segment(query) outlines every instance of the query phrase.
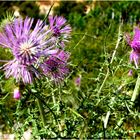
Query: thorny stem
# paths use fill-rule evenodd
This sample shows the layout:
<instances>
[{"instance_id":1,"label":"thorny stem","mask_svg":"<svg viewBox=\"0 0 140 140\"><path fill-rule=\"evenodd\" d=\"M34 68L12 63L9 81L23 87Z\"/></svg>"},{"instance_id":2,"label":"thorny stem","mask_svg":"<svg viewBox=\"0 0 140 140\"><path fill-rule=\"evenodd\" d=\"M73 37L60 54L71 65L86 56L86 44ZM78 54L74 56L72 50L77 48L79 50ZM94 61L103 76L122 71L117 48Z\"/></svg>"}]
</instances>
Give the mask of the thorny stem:
<instances>
[{"instance_id":1,"label":"thorny stem","mask_svg":"<svg viewBox=\"0 0 140 140\"><path fill-rule=\"evenodd\" d=\"M44 19L45 21L47 19L54 5L54 2L50 7L48 12Z\"/></svg>"},{"instance_id":2,"label":"thorny stem","mask_svg":"<svg viewBox=\"0 0 140 140\"><path fill-rule=\"evenodd\" d=\"M56 101L54 94L54 92L52 92L52 97L53 103L55 107L57 107L57 111L58 111L58 107L57 106ZM59 129L60 127L59 121L55 121L58 123ZM59 113L57 113L57 114L58 114Z\"/></svg>"},{"instance_id":3,"label":"thorny stem","mask_svg":"<svg viewBox=\"0 0 140 140\"><path fill-rule=\"evenodd\" d=\"M140 75L139 73L137 79L136 83L132 96L131 101L134 102L137 97L139 93L140 83Z\"/></svg>"},{"instance_id":4,"label":"thorny stem","mask_svg":"<svg viewBox=\"0 0 140 140\"><path fill-rule=\"evenodd\" d=\"M49 110L52 114L56 122L57 122L57 120L56 116L53 111L46 103L39 95L35 94L32 94L41 101Z\"/></svg>"},{"instance_id":5,"label":"thorny stem","mask_svg":"<svg viewBox=\"0 0 140 140\"><path fill-rule=\"evenodd\" d=\"M63 131L62 124L62 118L59 124L59 120L58 123L60 135L62 137L64 137L64 133L61 131ZM61 86L59 84L59 98L61 102ZM58 103L57 112L58 114L61 113L60 110L60 105Z\"/></svg>"},{"instance_id":6,"label":"thorny stem","mask_svg":"<svg viewBox=\"0 0 140 140\"><path fill-rule=\"evenodd\" d=\"M54 118L54 119L57 123L57 119L56 116L53 111L47 104L41 97L39 94L33 93L32 93L30 89L26 87L26 88L30 94L31 94L42 102L42 104L46 106L52 114Z\"/></svg>"},{"instance_id":7,"label":"thorny stem","mask_svg":"<svg viewBox=\"0 0 140 140\"><path fill-rule=\"evenodd\" d=\"M57 115L59 115L60 109L59 102L57 105L56 100L54 94L54 92L52 92L52 98L54 106L57 107L57 112L56 110ZM62 129L61 125L61 121L60 123L58 119L57 121L58 127L60 134L61 137L63 137Z\"/></svg>"},{"instance_id":8,"label":"thorny stem","mask_svg":"<svg viewBox=\"0 0 140 140\"><path fill-rule=\"evenodd\" d=\"M45 127L45 113L41 102L39 98L37 98L37 102L39 109L40 114L42 122L43 122L43 127Z\"/></svg>"},{"instance_id":9,"label":"thorny stem","mask_svg":"<svg viewBox=\"0 0 140 140\"><path fill-rule=\"evenodd\" d=\"M110 63L111 64L112 64L116 53L117 49L119 46L119 44L122 38L121 35L121 28L122 24L120 24L119 28L118 37L115 49L112 55L112 57ZM106 75L98 91L98 93L99 95L101 91L109 75L109 69L108 67Z\"/></svg>"},{"instance_id":10,"label":"thorny stem","mask_svg":"<svg viewBox=\"0 0 140 140\"><path fill-rule=\"evenodd\" d=\"M47 15L47 19L54 5L54 2L51 6Z\"/></svg>"}]
</instances>

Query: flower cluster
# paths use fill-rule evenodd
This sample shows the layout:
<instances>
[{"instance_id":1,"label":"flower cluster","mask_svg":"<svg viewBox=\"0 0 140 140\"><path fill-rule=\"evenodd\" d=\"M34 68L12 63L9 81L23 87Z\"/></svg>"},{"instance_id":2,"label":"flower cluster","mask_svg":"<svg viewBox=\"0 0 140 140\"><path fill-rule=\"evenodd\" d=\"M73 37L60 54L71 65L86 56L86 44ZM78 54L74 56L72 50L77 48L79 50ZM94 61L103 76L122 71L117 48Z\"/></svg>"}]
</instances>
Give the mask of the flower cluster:
<instances>
[{"instance_id":1,"label":"flower cluster","mask_svg":"<svg viewBox=\"0 0 140 140\"><path fill-rule=\"evenodd\" d=\"M47 60L45 60L43 64L41 66L42 70L43 68L43 73L47 76L51 78L52 80L55 79L55 82L60 82L69 71L67 67L67 61L69 57L69 53L65 52L62 50L58 50L58 53L57 54L53 54L49 56Z\"/></svg>"},{"instance_id":2,"label":"flower cluster","mask_svg":"<svg viewBox=\"0 0 140 140\"><path fill-rule=\"evenodd\" d=\"M35 78L39 78L43 75L45 75L49 77L55 81L58 82L62 80L68 72L67 61L69 57L69 53L65 51L64 52L65 43L70 37L71 28L67 23L66 25L66 20L62 17L52 16L50 17L49 18L49 25L45 25L44 21L38 20L35 25L35 23L34 19L27 17L23 20L24 19L16 19L12 22L6 25L5 26L0 34L0 46L7 48L9 48L11 52L13 55L13 59L4 65L4 67L6 78L8 78L12 75L16 80L17 82L21 82L21 80L24 84L28 83L32 83ZM48 27L47 29L45 28Z\"/></svg>"},{"instance_id":3,"label":"flower cluster","mask_svg":"<svg viewBox=\"0 0 140 140\"><path fill-rule=\"evenodd\" d=\"M134 31L134 35L132 40L129 35L125 36L127 37L127 41L130 46L131 46L132 50L130 56L130 62L134 62L134 63L137 69L140 61L140 30L137 26Z\"/></svg>"}]
</instances>

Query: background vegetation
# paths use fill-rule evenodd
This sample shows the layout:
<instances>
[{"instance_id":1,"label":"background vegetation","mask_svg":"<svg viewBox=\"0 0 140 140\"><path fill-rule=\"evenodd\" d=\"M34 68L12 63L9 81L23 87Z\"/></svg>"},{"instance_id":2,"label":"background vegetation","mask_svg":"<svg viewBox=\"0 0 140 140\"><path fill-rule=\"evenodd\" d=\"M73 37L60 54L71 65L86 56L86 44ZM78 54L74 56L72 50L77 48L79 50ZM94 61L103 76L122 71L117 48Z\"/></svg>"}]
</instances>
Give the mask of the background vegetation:
<instances>
[{"instance_id":1,"label":"background vegetation","mask_svg":"<svg viewBox=\"0 0 140 140\"><path fill-rule=\"evenodd\" d=\"M71 40L67 47L67 49L71 52L70 65L70 73L61 86L55 86L45 78L33 85L26 87L22 94L22 98L18 101L14 100L12 97L13 90L16 86L13 79L5 79L3 71L0 72L0 128L5 133L15 133L16 137L20 139L24 131L30 128L32 131L32 139L47 138L93 138L97 139L104 138L110 139L121 138L140 139L140 98L138 97L134 103L131 102L131 98L135 85L138 72L135 70L134 65L129 63L129 54L131 49L127 44L125 38L125 33L128 32L132 35L134 26L139 25L140 13L139 8L140 2L131 2L125 1L121 2L101 1L97 1L94 9L93 9L86 15L84 10L87 4L91 3L90 1L85 3L77 4L74 2L61 2L59 7L54 10L54 13L58 15L63 15L71 25L73 30ZM10 6L15 5L19 6L21 14L36 18L44 18L43 16L38 14L39 10L37 6L34 2L7 2L1 2L0 7L0 16L2 21L2 15L5 15L5 11L11 11ZM41 101L44 109L45 117L45 128L41 119L36 100L38 97ZM0 48L0 59L12 59L8 51ZM79 75L81 78L81 85L77 87L74 81ZM132 76L127 76L130 69L134 70ZM119 45L116 49L117 41ZM113 56L114 51L115 51L115 55Z\"/></svg>"}]
</instances>

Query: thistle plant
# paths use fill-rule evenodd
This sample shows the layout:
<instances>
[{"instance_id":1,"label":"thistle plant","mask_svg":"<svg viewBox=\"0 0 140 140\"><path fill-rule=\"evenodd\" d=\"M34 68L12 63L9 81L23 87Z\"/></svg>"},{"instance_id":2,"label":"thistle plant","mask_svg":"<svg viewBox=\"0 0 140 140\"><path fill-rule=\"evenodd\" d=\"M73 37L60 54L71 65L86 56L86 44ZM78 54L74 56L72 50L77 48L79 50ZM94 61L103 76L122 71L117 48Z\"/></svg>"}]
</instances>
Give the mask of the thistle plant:
<instances>
[{"instance_id":1,"label":"thistle plant","mask_svg":"<svg viewBox=\"0 0 140 140\"><path fill-rule=\"evenodd\" d=\"M131 30L134 23L133 19L139 19L139 13L137 17L135 12L130 14L129 9L132 10L134 6L138 8L138 4L127 4L119 2L114 3L104 2L97 2L94 10L85 16L80 14L80 20L76 15L74 20L70 19L75 13L67 13L68 20L74 27L72 34L70 26L64 17L60 16L46 16L44 20L39 20L28 17L8 20L2 24L0 32L0 64L1 68L0 83L0 130L4 133L13 133L16 139L59 139L114 139L139 139L140 125L139 121L140 117L139 112L139 99L138 97L140 84L139 75L136 83L136 77L139 72L140 60L139 39L140 31L139 27L134 28L134 37L127 35L127 41L128 45L126 45L126 41L123 36L126 31ZM131 24L126 22L125 18L130 16ZM81 21L85 21L85 28L81 27ZM24 132L30 132L25 137ZM58 13L65 15L62 10ZM76 29L74 25L78 25ZM69 57L71 62L69 64ZM76 8L76 14L78 12Z\"/></svg>"},{"instance_id":2,"label":"thistle plant","mask_svg":"<svg viewBox=\"0 0 140 140\"><path fill-rule=\"evenodd\" d=\"M71 27L66 23L66 19L62 17L49 17L49 23L47 26L44 21L39 20L39 19L35 22L33 18L26 17L25 19L20 18L16 19L5 25L2 29L0 33L0 46L7 49L11 52L12 56L12 60L1 60L1 62L6 62L3 66L4 73L6 78L14 77L16 86L18 87L14 89L13 98L18 100L21 99L22 92L26 91L31 94L33 92L28 88L28 85L32 85L36 86L37 81L44 77L51 80L52 84L56 84L59 85L64 79L69 72L68 65L68 60L70 56L69 52L65 51L65 46L68 41L70 37ZM43 105L39 96L36 96L43 125L45 127L45 117L44 112Z\"/></svg>"}]
</instances>

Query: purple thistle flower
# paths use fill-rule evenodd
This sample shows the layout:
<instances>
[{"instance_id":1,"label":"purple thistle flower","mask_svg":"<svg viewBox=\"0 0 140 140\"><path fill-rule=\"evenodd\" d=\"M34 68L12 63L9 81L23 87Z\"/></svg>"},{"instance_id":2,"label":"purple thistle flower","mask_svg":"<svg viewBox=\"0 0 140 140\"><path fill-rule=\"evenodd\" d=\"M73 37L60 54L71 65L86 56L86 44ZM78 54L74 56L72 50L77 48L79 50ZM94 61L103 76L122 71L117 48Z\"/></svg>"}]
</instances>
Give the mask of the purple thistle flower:
<instances>
[{"instance_id":1,"label":"purple thistle flower","mask_svg":"<svg viewBox=\"0 0 140 140\"><path fill-rule=\"evenodd\" d=\"M4 29L4 32L0 34L0 45L4 46L2 47L7 47L11 49L15 58L21 62L22 64L26 64L29 65L35 63L42 53L42 49L45 47L48 42L48 40L45 40L45 38L46 34L50 31L44 33L43 30L43 22L39 20L37 21L36 25L33 30L31 28L33 24L33 19L27 17L25 20L19 19L13 20L15 21L11 24L7 24Z\"/></svg>"},{"instance_id":2,"label":"purple thistle flower","mask_svg":"<svg viewBox=\"0 0 140 140\"><path fill-rule=\"evenodd\" d=\"M51 31L49 30L45 32L44 31L44 26L42 21L38 20L34 28L32 30L31 28L33 25L33 19L27 17L25 20L19 19L14 20L13 23L9 24L6 25L1 34L0 32L0 45L4 46L2 47L10 48L13 54L14 58L14 59L10 61L6 64L3 66L5 66L4 70L7 78L11 76L13 76L18 82L21 80L25 83L32 83L33 81L33 76L38 77L39 75L37 71L36 69L35 71L34 65L38 63L38 62L42 56L45 57L50 54L56 53L56 51L51 49L54 47L49 47L49 44L50 40L48 39L46 39L46 35Z\"/></svg>"},{"instance_id":3,"label":"purple thistle flower","mask_svg":"<svg viewBox=\"0 0 140 140\"><path fill-rule=\"evenodd\" d=\"M52 17L54 16L49 16L49 24L50 28L53 33L53 41L57 42L56 43L56 45L58 45L62 47L66 46L65 45L64 42L68 42L68 40L70 37L71 29L70 25L66 24L66 19L60 16L61 17L56 16Z\"/></svg>"},{"instance_id":4,"label":"purple thistle flower","mask_svg":"<svg viewBox=\"0 0 140 140\"><path fill-rule=\"evenodd\" d=\"M140 30L137 26L134 31L134 36L132 41L130 41L130 45L134 51L136 51L140 53Z\"/></svg>"},{"instance_id":5,"label":"purple thistle flower","mask_svg":"<svg viewBox=\"0 0 140 140\"><path fill-rule=\"evenodd\" d=\"M130 56L130 62L134 62L134 63L136 67L137 68L138 68L140 57L140 30L137 26L134 31L134 33L133 40L131 40L129 35L126 36L128 44L131 46L132 50Z\"/></svg>"},{"instance_id":6,"label":"purple thistle flower","mask_svg":"<svg viewBox=\"0 0 140 140\"><path fill-rule=\"evenodd\" d=\"M57 83L58 83L63 80L66 75L68 74L69 70L67 66L67 61L70 55L67 53L61 50L58 54L51 55L42 65L41 68L42 66L43 73L49 77Z\"/></svg>"},{"instance_id":7,"label":"purple thistle flower","mask_svg":"<svg viewBox=\"0 0 140 140\"><path fill-rule=\"evenodd\" d=\"M15 88L14 91L13 98L18 100L18 99L22 98L21 97L20 93L19 88Z\"/></svg>"}]
</instances>

